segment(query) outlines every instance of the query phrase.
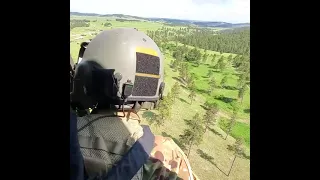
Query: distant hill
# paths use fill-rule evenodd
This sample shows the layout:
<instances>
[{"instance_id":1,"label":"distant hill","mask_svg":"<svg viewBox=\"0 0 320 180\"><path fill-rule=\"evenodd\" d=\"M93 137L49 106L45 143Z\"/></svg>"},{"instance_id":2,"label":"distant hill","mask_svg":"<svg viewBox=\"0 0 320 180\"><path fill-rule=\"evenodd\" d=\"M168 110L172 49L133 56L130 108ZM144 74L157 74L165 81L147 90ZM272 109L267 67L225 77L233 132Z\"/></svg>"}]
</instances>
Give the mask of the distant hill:
<instances>
[{"instance_id":1,"label":"distant hill","mask_svg":"<svg viewBox=\"0 0 320 180\"><path fill-rule=\"evenodd\" d=\"M70 15L81 16L100 16L100 14L90 13L84 13L74 12L70 12Z\"/></svg>"},{"instance_id":2,"label":"distant hill","mask_svg":"<svg viewBox=\"0 0 320 180\"><path fill-rule=\"evenodd\" d=\"M212 27L231 28L246 27L250 27L250 23L230 23L224 22L206 21L186 20L177 19L163 18L147 18L135 16L120 14L106 14L104 15L92 13L84 13L74 12L70 12L70 15L83 16L91 16L108 17L112 17L128 19L134 19L148 21L155 21L162 22L174 25L195 25L201 27Z\"/></svg>"}]
</instances>

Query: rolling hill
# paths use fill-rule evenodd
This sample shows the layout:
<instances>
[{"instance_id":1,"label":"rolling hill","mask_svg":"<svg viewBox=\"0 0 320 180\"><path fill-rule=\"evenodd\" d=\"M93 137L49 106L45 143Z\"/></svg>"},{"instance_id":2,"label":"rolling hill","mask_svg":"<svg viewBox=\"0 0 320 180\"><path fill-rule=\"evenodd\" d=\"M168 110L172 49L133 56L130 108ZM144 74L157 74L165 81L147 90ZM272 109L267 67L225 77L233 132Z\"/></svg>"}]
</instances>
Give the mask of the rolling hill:
<instances>
[{"instance_id":1,"label":"rolling hill","mask_svg":"<svg viewBox=\"0 0 320 180\"><path fill-rule=\"evenodd\" d=\"M107 17L111 17L129 19L135 19L143 21L155 21L160 22L177 25L195 25L201 27L212 27L229 28L248 27L250 27L250 23L229 23L225 22L209 21L186 20L177 19L163 18L147 18L135 16L120 14L106 14L104 15L92 13L84 13L74 12L70 12L70 15L79 16L92 16Z\"/></svg>"}]
</instances>

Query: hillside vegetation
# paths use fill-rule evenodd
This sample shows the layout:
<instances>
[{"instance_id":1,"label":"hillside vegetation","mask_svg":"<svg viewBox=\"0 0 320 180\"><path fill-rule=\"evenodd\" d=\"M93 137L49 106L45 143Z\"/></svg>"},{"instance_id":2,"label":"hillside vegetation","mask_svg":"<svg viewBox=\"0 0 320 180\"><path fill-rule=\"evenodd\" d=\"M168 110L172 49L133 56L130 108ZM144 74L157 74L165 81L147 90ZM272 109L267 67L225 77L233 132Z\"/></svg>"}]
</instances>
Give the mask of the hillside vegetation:
<instances>
[{"instance_id":1,"label":"hillside vegetation","mask_svg":"<svg viewBox=\"0 0 320 180\"><path fill-rule=\"evenodd\" d=\"M201 180L213 179L226 180L250 180L250 29L246 28L223 30L219 28L201 28L194 26L169 25L165 22L144 20L134 21L132 17L121 20L116 16L105 16L95 15L93 16L72 16L70 24L74 24L70 31L70 46L72 58L76 60L81 42L91 39L102 30L120 27L128 27L135 28L148 34L157 43L165 57L165 81L166 85L164 98L156 110L147 110L139 112L143 124L149 124L154 134L170 137L183 149L188 156L193 170Z\"/></svg>"}]
</instances>

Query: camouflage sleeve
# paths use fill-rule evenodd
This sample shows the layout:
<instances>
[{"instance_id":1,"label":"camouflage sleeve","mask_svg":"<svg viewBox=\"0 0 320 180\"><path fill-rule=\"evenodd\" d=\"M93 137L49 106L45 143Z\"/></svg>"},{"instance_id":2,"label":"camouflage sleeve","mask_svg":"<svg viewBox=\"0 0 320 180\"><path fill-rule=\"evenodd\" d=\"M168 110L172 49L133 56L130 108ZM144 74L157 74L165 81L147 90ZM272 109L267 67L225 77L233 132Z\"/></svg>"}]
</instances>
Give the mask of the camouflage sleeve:
<instances>
[{"instance_id":1,"label":"camouflage sleeve","mask_svg":"<svg viewBox=\"0 0 320 180\"><path fill-rule=\"evenodd\" d=\"M194 180L188 159L180 148L176 144L172 139L160 136L155 136L155 144L150 157L146 164L144 166L144 171L143 180L155 180L153 179L162 180L167 180L165 179L176 180L180 179L187 180Z\"/></svg>"}]
</instances>

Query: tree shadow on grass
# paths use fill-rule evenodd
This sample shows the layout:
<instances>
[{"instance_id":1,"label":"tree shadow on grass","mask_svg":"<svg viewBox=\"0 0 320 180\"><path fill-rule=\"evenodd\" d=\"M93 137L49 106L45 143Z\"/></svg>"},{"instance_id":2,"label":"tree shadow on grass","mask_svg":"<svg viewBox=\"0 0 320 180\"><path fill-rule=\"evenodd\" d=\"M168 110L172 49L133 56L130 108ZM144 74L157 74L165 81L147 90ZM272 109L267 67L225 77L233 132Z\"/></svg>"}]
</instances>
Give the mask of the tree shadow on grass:
<instances>
[{"instance_id":1,"label":"tree shadow on grass","mask_svg":"<svg viewBox=\"0 0 320 180\"><path fill-rule=\"evenodd\" d=\"M200 105L204 110L208 110L208 108L203 105Z\"/></svg>"},{"instance_id":2,"label":"tree shadow on grass","mask_svg":"<svg viewBox=\"0 0 320 180\"><path fill-rule=\"evenodd\" d=\"M185 151L186 149L185 145L183 144L177 139L170 135L165 132L162 132L161 134L162 136L171 138L181 149L181 150Z\"/></svg>"},{"instance_id":3,"label":"tree shadow on grass","mask_svg":"<svg viewBox=\"0 0 320 180\"><path fill-rule=\"evenodd\" d=\"M196 89L196 92L199 93L208 94L208 90L200 89Z\"/></svg>"},{"instance_id":4,"label":"tree shadow on grass","mask_svg":"<svg viewBox=\"0 0 320 180\"><path fill-rule=\"evenodd\" d=\"M207 67L212 70L211 71L218 73L221 71L216 69L212 66Z\"/></svg>"},{"instance_id":5,"label":"tree shadow on grass","mask_svg":"<svg viewBox=\"0 0 320 180\"><path fill-rule=\"evenodd\" d=\"M250 109L244 109L244 111L243 109L244 113L250 113Z\"/></svg>"},{"instance_id":6,"label":"tree shadow on grass","mask_svg":"<svg viewBox=\"0 0 320 180\"><path fill-rule=\"evenodd\" d=\"M190 124L191 120L185 119L184 120L186 124Z\"/></svg>"},{"instance_id":7,"label":"tree shadow on grass","mask_svg":"<svg viewBox=\"0 0 320 180\"><path fill-rule=\"evenodd\" d=\"M210 131L216 135L221 136L219 137L224 138L224 136L220 133L214 129L209 127L208 128L209 132Z\"/></svg>"},{"instance_id":8,"label":"tree shadow on grass","mask_svg":"<svg viewBox=\"0 0 320 180\"><path fill-rule=\"evenodd\" d=\"M214 161L214 158L206 153L199 149L197 149L197 153L198 153L200 157L206 160L215 166L218 170L224 174L224 175L229 176L229 175L225 173L225 172L220 169Z\"/></svg>"},{"instance_id":9,"label":"tree shadow on grass","mask_svg":"<svg viewBox=\"0 0 320 180\"><path fill-rule=\"evenodd\" d=\"M231 74L233 75L238 76L242 73L240 73L236 71L235 71Z\"/></svg>"},{"instance_id":10,"label":"tree shadow on grass","mask_svg":"<svg viewBox=\"0 0 320 180\"><path fill-rule=\"evenodd\" d=\"M176 77L172 77L172 79L173 79L181 83L181 84L185 84L186 83L182 80L180 79L182 78Z\"/></svg>"},{"instance_id":11,"label":"tree shadow on grass","mask_svg":"<svg viewBox=\"0 0 320 180\"><path fill-rule=\"evenodd\" d=\"M189 104L189 102L188 102L182 98L178 97L178 99L182 102Z\"/></svg>"},{"instance_id":12,"label":"tree shadow on grass","mask_svg":"<svg viewBox=\"0 0 320 180\"><path fill-rule=\"evenodd\" d=\"M180 87L181 87L186 90L189 90L186 86L181 84Z\"/></svg>"},{"instance_id":13,"label":"tree shadow on grass","mask_svg":"<svg viewBox=\"0 0 320 180\"><path fill-rule=\"evenodd\" d=\"M212 164L215 165L217 164L214 162L214 158L206 153L200 149L197 149L197 155L198 153L200 157L206 160Z\"/></svg>"},{"instance_id":14,"label":"tree shadow on grass","mask_svg":"<svg viewBox=\"0 0 320 180\"><path fill-rule=\"evenodd\" d=\"M238 157L244 158L250 160L250 155L248 155L243 152L240 153L242 154L237 154ZM235 147L232 145L227 145L227 150L234 152L235 152Z\"/></svg>"},{"instance_id":15,"label":"tree shadow on grass","mask_svg":"<svg viewBox=\"0 0 320 180\"><path fill-rule=\"evenodd\" d=\"M226 97L222 95L219 96L215 97L214 98L221 101L225 103L230 103L237 100L238 99Z\"/></svg>"},{"instance_id":16,"label":"tree shadow on grass","mask_svg":"<svg viewBox=\"0 0 320 180\"><path fill-rule=\"evenodd\" d=\"M171 68L173 72L177 72L178 71L174 68L173 67L171 64L170 67Z\"/></svg>"},{"instance_id":17,"label":"tree shadow on grass","mask_svg":"<svg viewBox=\"0 0 320 180\"><path fill-rule=\"evenodd\" d=\"M238 90L238 88L237 87L225 85L226 86L223 86L224 89L233 90Z\"/></svg>"}]
</instances>

